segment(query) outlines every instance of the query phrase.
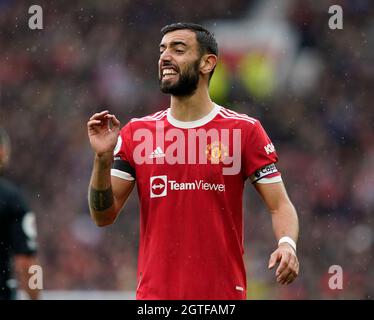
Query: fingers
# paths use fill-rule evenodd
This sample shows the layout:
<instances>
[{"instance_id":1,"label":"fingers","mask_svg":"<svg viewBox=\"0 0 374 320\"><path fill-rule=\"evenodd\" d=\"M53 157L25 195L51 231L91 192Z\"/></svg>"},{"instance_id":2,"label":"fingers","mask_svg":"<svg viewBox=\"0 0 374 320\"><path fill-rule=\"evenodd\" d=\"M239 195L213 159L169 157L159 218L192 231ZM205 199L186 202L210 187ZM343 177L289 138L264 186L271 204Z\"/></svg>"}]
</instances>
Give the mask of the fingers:
<instances>
[{"instance_id":1,"label":"fingers","mask_svg":"<svg viewBox=\"0 0 374 320\"><path fill-rule=\"evenodd\" d=\"M284 258L282 256L282 260L278 269L277 270L276 274L277 278L277 282L281 284L289 284L293 282L296 278L298 274L299 268L297 257L294 255L287 252L283 254Z\"/></svg>"},{"instance_id":2,"label":"fingers","mask_svg":"<svg viewBox=\"0 0 374 320\"><path fill-rule=\"evenodd\" d=\"M294 260L290 267L291 269L291 271L289 277L286 279L285 284L287 285L292 283L297 277L299 273L299 263L297 257L294 257Z\"/></svg>"},{"instance_id":3,"label":"fingers","mask_svg":"<svg viewBox=\"0 0 374 320\"><path fill-rule=\"evenodd\" d=\"M102 121L101 120L97 120L93 119L95 120L89 120L87 123L87 127L89 131L90 132L92 132L96 131L97 128L102 125Z\"/></svg>"},{"instance_id":4,"label":"fingers","mask_svg":"<svg viewBox=\"0 0 374 320\"><path fill-rule=\"evenodd\" d=\"M105 119L111 120L114 128L119 128L120 126L120 122L115 116L115 115L110 114L106 114L105 117Z\"/></svg>"},{"instance_id":5,"label":"fingers","mask_svg":"<svg viewBox=\"0 0 374 320\"><path fill-rule=\"evenodd\" d=\"M297 258L293 250L287 247L280 247L273 252L269 260L268 268L271 269L279 262L280 262L278 267L276 271L276 279L278 283L283 284L289 284L293 282L296 278L299 270L299 266Z\"/></svg>"},{"instance_id":6,"label":"fingers","mask_svg":"<svg viewBox=\"0 0 374 320\"><path fill-rule=\"evenodd\" d=\"M298 275L299 271L299 263L296 255L295 255L294 251L288 248L283 248L279 247L278 249L273 252L269 260L268 268L271 269L280 261L280 263L276 271L277 282L281 284L287 284L287 285L291 283L295 280Z\"/></svg>"},{"instance_id":7,"label":"fingers","mask_svg":"<svg viewBox=\"0 0 374 320\"><path fill-rule=\"evenodd\" d=\"M101 124L101 120L89 120L87 124L89 127L96 125L100 125Z\"/></svg>"},{"instance_id":8,"label":"fingers","mask_svg":"<svg viewBox=\"0 0 374 320\"><path fill-rule=\"evenodd\" d=\"M105 115L109 113L109 111L108 110L104 110L104 111L97 113L96 113L92 116L91 117L89 120L98 120L103 119Z\"/></svg>"},{"instance_id":9,"label":"fingers","mask_svg":"<svg viewBox=\"0 0 374 320\"><path fill-rule=\"evenodd\" d=\"M114 125L120 127L120 121L115 117L117 116L113 115L113 119L112 120Z\"/></svg>"},{"instance_id":10,"label":"fingers","mask_svg":"<svg viewBox=\"0 0 374 320\"><path fill-rule=\"evenodd\" d=\"M104 124L103 121L106 114L108 114L109 111L107 110L97 113L94 114L94 115L90 117L89 121L87 122L87 126L89 130L94 130L96 126L97 127L100 126Z\"/></svg>"},{"instance_id":11,"label":"fingers","mask_svg":"<svg viewBox=\"0 0 374 320\"><path fill-rule=\"evenodd\" d=\"M272 269L281 258L281 256L280 251L276 250L277 251L273 252L269 260L268 268L271 269Z\"/></svg>"},{"instance_id":12,"label":"fingers","mask_svg":"<svg viewBox=\"0 0 374 320\"><path fill-rule=\"evenodd\" d=\"M88 130L91 132L94 132L102 129L103 128L108 127L108 120L106 119L101 120L97 119L92 119L94 120L89 120L87 123Z\"/></svg>"},{"instance_id":13,"label":"fingers","mask_svg":"<svg viewBox=\"0 0 374 320\"><path fill-rule=\"evenodd\" d=\"M278 281L279 283L282 279L283 280L287 273L287 269L290 258L290 255L291 254L283 252L285 253L282 253L282 257L279 265L276 271L277 282Z\"/></svg>"},{"instance_id":14,"label":"fingers","mask_svg":"<svg viewBox=\"0 0 374 320\"><path fill-rule=\"evenodd\" d=\"M296 278L297 276L297 274L296 274L292 272L291 272L285 281L284 284L287 285L291 284Z\"/></svg>"},{"instance_id":15,"label":"fingers","mask_svg":"<svg viewBox=\"0 0 374 320\"><path fill-rule=\"evenodd\" d=\"M94 130L102 128L111 130L110 125L110 121L112 122L113 126L112 126L115 131L119 130L120 128L120 121L114 116L116 115L109 114L109 110L104 110L104 111L97 113L90 117L89 121L87 122L87 126L89 130Z\"/></svg>"}]
</instances>

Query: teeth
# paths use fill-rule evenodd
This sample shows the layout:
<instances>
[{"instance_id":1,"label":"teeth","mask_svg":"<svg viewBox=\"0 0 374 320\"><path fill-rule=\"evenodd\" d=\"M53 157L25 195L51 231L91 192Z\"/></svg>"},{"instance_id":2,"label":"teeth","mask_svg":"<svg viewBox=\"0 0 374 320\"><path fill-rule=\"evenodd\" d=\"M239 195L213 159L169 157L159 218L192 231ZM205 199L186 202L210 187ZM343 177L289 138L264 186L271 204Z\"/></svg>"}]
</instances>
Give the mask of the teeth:
<instances>
[{"instance_id":1,"label":"teeth","mask_svg":"<svg viewBox=\"0 0 374 320\"><path fill-rule=\"evenodd\" d=\"M176 74L175 70L171 69L164 69L163 72L163 76L168 75L174 75Z\"/></svg>"}]
</instances>

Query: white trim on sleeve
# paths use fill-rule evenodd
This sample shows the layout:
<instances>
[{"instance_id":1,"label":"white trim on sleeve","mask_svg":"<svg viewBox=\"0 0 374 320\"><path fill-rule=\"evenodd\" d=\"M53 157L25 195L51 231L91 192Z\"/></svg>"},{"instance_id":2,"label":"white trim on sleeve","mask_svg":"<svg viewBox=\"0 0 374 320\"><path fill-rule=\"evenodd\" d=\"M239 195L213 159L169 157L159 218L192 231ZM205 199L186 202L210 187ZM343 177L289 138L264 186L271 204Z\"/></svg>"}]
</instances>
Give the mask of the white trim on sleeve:
<instances>
[{"instance_id":1,"label":"white trim on sleeve","mask_svg":"<svg viewBox=\"0 0 374 320\"><path fill-rule=\"evenodd\" d=\"M111 176L115 176L121 178L125 180L133 181L135 180L133 176L132 178L132 175L126 172L116 169L113 169L112 167L111 172Z\"/></svg>"},{"instance_id":2,"label":"white trim on sleeve","mask_svg":"<svg viewBox=\"0 0 374 320\"><path fill-rule=\"evenodd\" d=\"M257 183L264 184L277 183L282 181L281 175L279 175L272 177L268 178L266 177L262 178L254 183Z\"/></svg>"}]
</instances>

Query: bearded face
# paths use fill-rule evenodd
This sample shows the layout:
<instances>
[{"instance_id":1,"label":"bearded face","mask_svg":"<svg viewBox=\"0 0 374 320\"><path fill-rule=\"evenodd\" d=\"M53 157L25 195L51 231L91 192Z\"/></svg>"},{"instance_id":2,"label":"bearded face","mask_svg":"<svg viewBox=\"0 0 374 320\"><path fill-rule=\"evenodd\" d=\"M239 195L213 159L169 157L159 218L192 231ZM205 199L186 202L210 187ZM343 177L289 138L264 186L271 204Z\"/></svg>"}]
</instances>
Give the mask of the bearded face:
<instances>
[{"instance_id":1,"label":"bearded face","mask_svg":"<svg viewBox=\"0 0 374 320\"><path fill-rule=\"evenodd\" d=\"M199 71L200 57L194 61L183 68L180 68L176 65L174 65L170 62L164 62L159 73L160 74L159 79L160 88L163 93L170 94L176 96L189 96L193 94L198 87L199 77Z\"/></svg>"}]
</instances>

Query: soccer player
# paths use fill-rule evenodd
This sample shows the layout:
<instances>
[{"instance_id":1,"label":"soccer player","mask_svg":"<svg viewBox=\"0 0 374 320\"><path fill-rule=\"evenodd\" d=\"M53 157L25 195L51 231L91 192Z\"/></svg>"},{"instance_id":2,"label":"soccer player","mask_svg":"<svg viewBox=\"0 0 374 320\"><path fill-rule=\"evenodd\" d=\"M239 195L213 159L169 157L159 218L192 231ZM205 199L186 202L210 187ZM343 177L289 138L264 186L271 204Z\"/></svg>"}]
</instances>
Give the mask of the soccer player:
<instances>
[{"instance_id":1,"label":"soccer player","mask_svg":"<svg viewBox=\"0 0 374 320\"><path fill-rule=\"evenodd\" d=\"M279 263L276 273L277 282L290 285L298 275L299 267L296 251L298 232L298 220L296 212L288 197L280 175L275 164L278 159L274 146L258 120L215 104L210 98L208 91L209 82L217 62L218 51L216 41L211 33L200 25L189 23L176 23L165 27L161 30L163 37L160 44L159 71L159 80L161 91L171 96L170 108L142 118L133 119L120 130L120 121L106 110L93 115L87 123L89 139L95 154L92 174L89 187L89 203L91 216L98 226L113 224L136 182L141 212L137 299L246 299L246 277L243 259L243 217L242 198L245 181L249 179L263 198L270 212L278 247L271 255L268 267L272 268Z\"/></svg>"},{"instance_id":2,"label":"soccer player","mask_svg":"<svg viewBox=\"0 0 374 320\"><path fill-rule=\"evenodd\" d=\"M17 281L14 276L19 280L20 286L28 295L30 299L38 299L39 295L39 289L30 288L29 283L30 276L29 271L30 266L37 264L36 257L36 248L37 250L35 219L34 213L30 210L17 187L7 180L0 176L0 300L11 300L16 298ZM0 128L0 173L7 163L9 159L10 151L10 142L8 137L4 130ZM14 270L16 274L12 274Z\"/></svg>"}]
</instances>

